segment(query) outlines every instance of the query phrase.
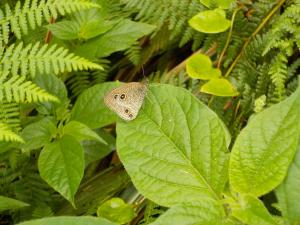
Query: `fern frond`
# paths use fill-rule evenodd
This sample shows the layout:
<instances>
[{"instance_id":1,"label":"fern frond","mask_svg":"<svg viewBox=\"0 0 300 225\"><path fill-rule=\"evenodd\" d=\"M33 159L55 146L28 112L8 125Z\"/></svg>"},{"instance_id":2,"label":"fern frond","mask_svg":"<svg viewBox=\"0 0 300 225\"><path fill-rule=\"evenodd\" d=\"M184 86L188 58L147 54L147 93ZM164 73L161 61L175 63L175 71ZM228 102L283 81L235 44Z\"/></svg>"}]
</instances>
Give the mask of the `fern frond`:
<instances>
[{"instance_id":1,"label":"fern frond","mask_svg":"<svg viewBox=\"0 0 300 225\"><path fill-rule=\"evenodd\" d=\"M134 65L138 65L140 63L141 59L141 49L142 49L138 42L134 44L129 48L129 49L125 51L125 54L128 58Z\"/></svg>"},{"instance_id":2,"label":"fern frond","mask_svg":"<svg viewBox=\"0 0 300 225\"><path fill-rule=\"evenodd\" d=\"M10 73L14 76L20 75L25 77L29 72L33 78L37 72L44 73L48 73L52 72L56 74L68 71L68 72L86 69L102 69L101 66L86 59L75 55L71 53L66 49L62 47L58 47L55 45L50 46L46 44L42 45L38 43L34 45L30 44L23 48L23 43L21 43L16 46L12 45L3 53L0 59L0 67L4 74L8 74Z\"/></svg>"},{"instance_id":3,"label":"fern frond","mask_svg":"<svg viewBox=\"0 0 300 225\"><path fill-rule=\"evenodd\" d=\"M4 123L5 124L10 128L17 131L21 129L20 112L20 107L18 103L12 103L4 102L0 102L0 123Z\"/></svg>"},{"instance_id":4,"label":"fern frond","mask_svg":"<svg viewBox=\"0 0 300 225\"><path fill-rule=\"evenodd\" d=\"M26 0L22 7L19 0L12 11L11 7L7 3L5 6L5 12L0 11L0 28L1 26L0 35L6 44L8 43L9 37L10 32L14 32L15 36L19 39L21 38L22 34L28 34L28 28L34 29L38 26L42 25L43 20L49 21L52 18L57 18L59 14L63 15L84 9L99 7L99 5L88 1L82 0L44 0L40 1L34 0Z\"/></svg>"},{"instance_id":5,"label":"fern frond","mask_svg":"<svg viewBox=\"0 0 300 225\"><path fill-rule=\"evenodd\" d=\"M170 31L170 35L166 38L170 40L179 40L181 46L182 46L192 39L194 35L199 32L192 29L190 29L187 21L193 16L202 10L204 10L204 6L200 2L196 0L164 0L160 1L154 0L122 0L122 2L126 4L125 9L128 10L135 11L137 14L135 19L151 24L153 24L157 27L156 32L152 35L154 36L162 31L166 27ZM188 31L183 37L182 34L186 30Z\"/></svg>"},{"instance_id":6,"label":"fern frond","mask_svg":"<svg viewBox=\"0 0 300 225\"><path fill-rule=\"evenodd\" d=\"M11 130L6 124L2 123L0 123L0 141L7 141L24 143L24 140L18 135Z\"/></svg>"},{"instance_id":7,"label":"fern frond","mask_svg":"<svg viewBox=\"0 0 300 225\"><path fill-rule=\"evenodd\" d=\"M14 76L2 83L0 82L0 101L4 100L8 102L12 102L13 101L18 103L21 102L26 102L30 103L33 102L54 101L59 101L58 98L48 93L44 90L39 87L34 83L31 81L26 81L26 77L24 76Z\"/></svg>"},{"instance_id":8,"label":"fern frond","mask_svg":"<svg viewBox=\"0 0 300 225\"><path fill-rule=\"evenodd\" d=\"M287 61L288 61L285 55L281 53L278 53L273 59L271 62L271 65L269 70L269 74L271 77L272 82L275 86L275 95L273 99L275 102L279 102L280 101L286 96L285 89L285 83L287 76L288 71L287 68Z\"/></svg>"}]
</instances>

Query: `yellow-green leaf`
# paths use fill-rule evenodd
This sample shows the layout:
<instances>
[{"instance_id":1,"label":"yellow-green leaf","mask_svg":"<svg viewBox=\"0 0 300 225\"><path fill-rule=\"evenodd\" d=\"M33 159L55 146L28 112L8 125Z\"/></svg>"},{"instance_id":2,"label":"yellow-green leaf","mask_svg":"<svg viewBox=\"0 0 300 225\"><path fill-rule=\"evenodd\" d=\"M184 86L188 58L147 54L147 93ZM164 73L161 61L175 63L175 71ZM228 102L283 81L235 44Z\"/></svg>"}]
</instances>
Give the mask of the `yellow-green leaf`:
<instances>
[{"instance_id":1,"label":"yellow-green leaf","mask_svg":"<svg viewBox=\"0 0 300 225\"><path fill-rule=\"evenodd\" d=\"M189 20L189 25L198 31L205 33L218 33L226 31L230 26L231 23L229 19L227 21L225 11L221 9L215 9L213 10L208 10L200 12Z\"/></svg>"},{"instance_id":2,"label":"yellow-green leaf","mask_svg":"<svg viewBox=\"0 0 300 225\"><path fill-rule=\"evenodd\" d=\"M200 2L204 5L209 8L213 7L217 8L228 9L233 2L233 0L200 0Z\"/></svg>"},{"instance_id":3,"label":"yellow-green leaf","mask_svg":"<svg viewBox=\"0 0 300 225\"><path fill-rule=\"evenodd\" d=\"M218 69L213 68L212 65L211 59L207 56L203 54L195 54L187 60L187 64L186 67L188 75L193 78L199 79L208 80L221 77L221 71Z\"/></svg>"},{"instance_id":4,"label":"yellow-green leaf","mask_svg":"<svg viewBox=\"0 0 300 225\"><path fill-rule=\"evenodd\" d=\"M209 81L201 87L200 91L206 93L218 96L236 96L239 94L235 88L227 79L221 78L219 79L213 79Z\"/></svg>"}]
</instances>

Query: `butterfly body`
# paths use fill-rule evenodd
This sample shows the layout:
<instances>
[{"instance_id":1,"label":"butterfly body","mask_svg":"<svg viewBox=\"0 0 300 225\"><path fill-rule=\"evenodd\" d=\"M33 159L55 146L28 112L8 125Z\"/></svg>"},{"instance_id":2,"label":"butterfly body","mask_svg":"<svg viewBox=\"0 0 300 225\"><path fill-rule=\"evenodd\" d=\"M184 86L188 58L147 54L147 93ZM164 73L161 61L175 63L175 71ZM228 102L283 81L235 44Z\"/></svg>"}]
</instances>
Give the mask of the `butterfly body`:
<instances>
[{"instance_id":1,"label":"butterfly body","mask_svg":"<svg viewBox=\"0 0 300 225\"><path fill-rule=\"evenodd\" d=\"M127 83L110 91L104 98L104 101L108 108L109 108L120 116L122 119L130 121L136 118L141 107L143 103L147 90L147 84L142 83L138 82L130 82L132 83Z\"/></svg>"}]
</instances>

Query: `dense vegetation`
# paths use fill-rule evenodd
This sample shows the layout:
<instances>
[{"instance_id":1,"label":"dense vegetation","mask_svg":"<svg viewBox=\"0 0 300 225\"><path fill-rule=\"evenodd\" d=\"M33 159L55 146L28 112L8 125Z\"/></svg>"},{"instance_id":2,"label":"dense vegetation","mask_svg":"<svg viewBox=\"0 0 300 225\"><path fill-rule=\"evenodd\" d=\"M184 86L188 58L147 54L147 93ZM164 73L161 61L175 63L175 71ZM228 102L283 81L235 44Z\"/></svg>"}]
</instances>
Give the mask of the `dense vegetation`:
<instances>
[{"instance_id":1,"label":"dense vegetation","mask_svg":"<svg viewBox=\"0 0 300 225\"><path fill-rule=\"evenodd\" d=\"M300 88L298 88L300 35L300 0L294 0L109 0L1 0L0 8L0 224L66 224L111 225L115 224L166 225L210 224L289 225L300 224L300 152L299 147L300 125ZM137 118L131 121L124 121L105 106L103 99L107 92L125 82L140 81L147 78L149 84L144 103Z\"/></svg>"}]
</instances>

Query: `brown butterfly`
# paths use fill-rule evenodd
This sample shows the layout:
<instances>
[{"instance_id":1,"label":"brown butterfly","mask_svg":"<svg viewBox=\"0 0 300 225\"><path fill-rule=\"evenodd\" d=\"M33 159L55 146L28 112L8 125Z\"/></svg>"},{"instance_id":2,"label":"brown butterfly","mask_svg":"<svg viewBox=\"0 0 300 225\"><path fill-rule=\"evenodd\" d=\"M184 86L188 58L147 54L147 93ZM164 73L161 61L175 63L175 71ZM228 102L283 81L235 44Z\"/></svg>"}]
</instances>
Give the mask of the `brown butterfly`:
<instances>
[{"instance_id":1,"label":"brown butterfly","mask_svg":"<svg viewBox=\"0 0 300 225\"><path fill-rule=\"evenodd\" d=\"M142 105L148 88L148 83L132 82L131 83L127 83L108 92L104 98L104 101L108 108L117 113L117 115L121 117L123 119L128 121L132 120L136 118L140 109Z\"/></svg>"}]
</instances>

